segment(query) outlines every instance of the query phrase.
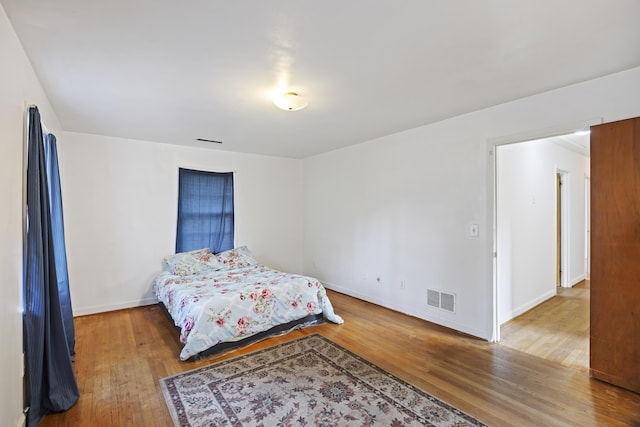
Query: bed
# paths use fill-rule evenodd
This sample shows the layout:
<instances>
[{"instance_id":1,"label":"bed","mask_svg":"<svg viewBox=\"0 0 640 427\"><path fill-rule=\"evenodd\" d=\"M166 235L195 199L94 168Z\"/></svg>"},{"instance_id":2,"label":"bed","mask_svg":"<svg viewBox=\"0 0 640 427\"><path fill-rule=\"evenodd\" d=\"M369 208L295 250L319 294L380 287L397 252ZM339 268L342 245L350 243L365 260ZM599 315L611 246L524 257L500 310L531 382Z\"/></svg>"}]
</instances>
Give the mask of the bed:
<instances>
[{"instance_id":1,"label":"bed","mask_svg":"<svg viewBox=\"0 0 640 427\"><path fill-rule=\"evenodd\" d=\"M343 324L342 318L335 314L324 287L317 279L301 275L286 273L259 264L246 246L215 254L207 248L168 256L164 260L164 269L154 280L154 291L158 299L180 331L180 340L184 345L179 358L184 361L192 357L210 354L216 351L267 333L283 332L316 323L324 318L334 323Z\"/></svg>"}]
</instances>

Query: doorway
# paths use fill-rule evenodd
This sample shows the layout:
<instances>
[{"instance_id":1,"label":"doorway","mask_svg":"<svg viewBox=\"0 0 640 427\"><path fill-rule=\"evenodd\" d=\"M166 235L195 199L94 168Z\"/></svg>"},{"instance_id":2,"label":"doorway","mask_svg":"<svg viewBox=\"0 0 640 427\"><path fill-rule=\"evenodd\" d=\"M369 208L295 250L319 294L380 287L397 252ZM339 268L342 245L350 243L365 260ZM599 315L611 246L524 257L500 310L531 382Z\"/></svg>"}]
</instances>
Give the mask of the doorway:
<instances>
[{"instance_id":1,"label":"doorway","mask_svg":"<svg viewBox=\"0 0 640 427\"><path fill-rule=\"evenodd\" d=\"M587 221L589 217L587 210L588 180L574 177L588 176L589 161L588 152L588 135L581 136L585 149L572 143L577 140L576 135L570 134L526 141L494 145L495 153L495 261L495 340L500 341L500 326L529 311L574 285L582 283L582 295L589 294L589 285L583 281L588 277L586 255L588 251ZM543 329L547 332L558 329L553 326Z\"/></svg>"}]
</instances>

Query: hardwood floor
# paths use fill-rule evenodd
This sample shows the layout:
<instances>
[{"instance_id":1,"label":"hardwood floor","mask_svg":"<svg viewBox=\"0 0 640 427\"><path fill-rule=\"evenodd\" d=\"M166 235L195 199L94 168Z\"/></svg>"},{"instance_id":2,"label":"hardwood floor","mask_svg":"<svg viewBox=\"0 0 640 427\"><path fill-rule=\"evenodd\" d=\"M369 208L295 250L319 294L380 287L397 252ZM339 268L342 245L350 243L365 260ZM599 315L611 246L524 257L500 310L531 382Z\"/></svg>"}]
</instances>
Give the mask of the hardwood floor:
<instances>
[{"instance_id":1,"label":"hardwood floor","mask_svg":"<svg viewBox=\"0 0 640 427\"><path fill-rule=\"evenodd\" d=\"M584 281L571 288L558 288L557 295L505 324L501 328L501 340L499 344L558 363L587 371L589 366L589 299L590 285L589 281Z\"/></svg>"},{"instance_id":2,"label":"hardwood floor","mask_svg":"<svg viewBox=\"0 0 640 427\"><path fill-rule=\"evenodd\" d=\"M47 415L40 426L172 426L171 419L160 390L158 378L174 374L312 333L319 333L403 379L493 426L584 426L601 425L640 426L640 395L589 378L585 371L565 366L500 345L493 344L461 334L433 324L330 291L330 296L336 312L345 318L345 325L325 324L262 341L240 350L197 362L180 362L178 356L181 346L173 326L156 305L76 318L77 352L75 365L81 396L77 404L66 413Z\"/></svg>"}]
</instances>

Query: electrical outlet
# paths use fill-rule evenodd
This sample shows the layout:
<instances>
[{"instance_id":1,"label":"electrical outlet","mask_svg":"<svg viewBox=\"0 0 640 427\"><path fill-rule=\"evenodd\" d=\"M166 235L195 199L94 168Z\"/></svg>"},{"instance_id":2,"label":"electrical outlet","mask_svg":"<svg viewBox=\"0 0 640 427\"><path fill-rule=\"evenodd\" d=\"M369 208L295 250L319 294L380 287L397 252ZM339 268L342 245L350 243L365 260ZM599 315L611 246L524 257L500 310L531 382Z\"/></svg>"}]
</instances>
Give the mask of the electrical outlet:
<instances>
[{"instance_id":1,"label":"electrical outlet","mask_svg":"<svg viewBox=\"0 0 640 427\"><path fill-rule=\"evenodd\" d=\"M405 290L405 285L406 285L404 280L401 280L400 283L400 288L401 290Z\"/></svg>"}]
</instances>

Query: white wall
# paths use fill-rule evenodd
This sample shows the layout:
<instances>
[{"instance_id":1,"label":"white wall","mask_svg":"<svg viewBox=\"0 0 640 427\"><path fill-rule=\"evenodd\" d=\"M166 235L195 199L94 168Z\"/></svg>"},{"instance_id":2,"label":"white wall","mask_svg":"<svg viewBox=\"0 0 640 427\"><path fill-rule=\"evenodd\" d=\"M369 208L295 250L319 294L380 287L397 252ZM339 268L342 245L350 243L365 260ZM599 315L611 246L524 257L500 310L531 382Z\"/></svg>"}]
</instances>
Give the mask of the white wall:
<instances>
[{"instance_id":1,"label":"white wall","mask_svg":"<svg viewBox=\"0 0 640 427\"><path fill-rule=\"evenodd\" d=\"M556 294L556 171L560 170L565 173L564 191L567 196L563 208L570 218L565 245L569 255L563 268L570 286L585 278L585 192L584 183L589 167L588 157L559 146L551 138L541 140L497 146L497 269L499 300L498 314L500 323L504 323Z\"/></svg>"},{"instance_id":2,"label":"white wall","mask_svg":"<svg viewBox=\"0 0 640 427\"><path fill-rule=\"evenodd\" d=\"M175 242L179 167L222 172L234 171L236 237L236 245L247 245L259 261L279 269L302 272L300 209L300 173L298 160L235 153L210 149L184 147L157 143L67 132L58 138L58 146L71 293L75 316L79 315L147 304L156 302L151 289L152 280L160 270L163 257L174 252Z\"/></svg>"},{"instance_id":3,"label":"white wall","mask_svg":"<svg viewBox=\"0 0 640 427\"><path fill-rule=\"evenodd\" d=\"M0 212L0 335L3 347L0 356L0 425L13 427L22 423L23 394L22 371L22 264L24 130L25 103L36 104L39 108L42 117L49 129L55 132L59 127L58 120L49 103L39 83L16 35L1 5L0 6L0 97L0 198L2 205Z\"/></svg>"},{"instance_id":4,"label":"white wall","mask_svg":"<svg viewBox=\"0 0 640 427\"><path fill-rule=\"evenodd\" d=\"M317 276L330 288L487 339L494 338L493 265L493 159L489 153L497 141L532 139L549 135L549 129L570 131L573 124L599 117L611 121L640 115L640 67L631 70L504 104L309 158L303 160L304 195L303 202L304 263L305 273ZM425 300L427 287L457 294L457 309L455 314L428 307ZM467 238L469 223L479 223L480 235L477 239ZM380 284L374 279L379 276L383 279ZM400 281L405 281L405 289L401 289Z\"/></svg>"}]
</instances>

